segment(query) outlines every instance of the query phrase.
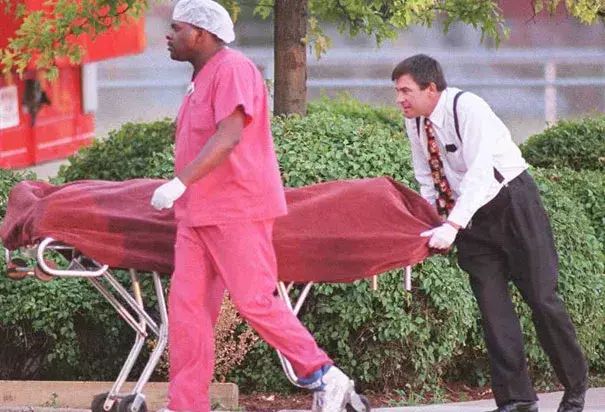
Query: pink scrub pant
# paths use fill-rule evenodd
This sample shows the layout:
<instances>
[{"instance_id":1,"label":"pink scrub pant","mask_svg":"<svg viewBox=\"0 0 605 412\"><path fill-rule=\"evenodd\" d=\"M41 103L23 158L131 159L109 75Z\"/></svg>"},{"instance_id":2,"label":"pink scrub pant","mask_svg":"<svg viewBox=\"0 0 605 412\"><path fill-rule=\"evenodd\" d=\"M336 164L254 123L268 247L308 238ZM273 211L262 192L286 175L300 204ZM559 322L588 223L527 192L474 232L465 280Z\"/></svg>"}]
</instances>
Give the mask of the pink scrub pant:
<instances>
[{"instance_id":1,"label":"pink scrub pant","mask_svg":"<svg viewBox=\"0 0 605 412\"><path fill-rule=\"evenodd\" d=\"M311 335L279 297L274 296L277 278L277 264L272 242L273 220L255 222L240 222L226 226L178 227L175 251L175 269L171 282L169 301L169 329L170 361L169 408L174 411L206 412L210 410L209 386L213 377L214 363L214 347L213 328L219 314L225 288L229 291L231 299L242 317L273 347L281 352L291 363L298 376L303 377L332 362L328 356L319 348Z\"/></svg>"}]
</instances>

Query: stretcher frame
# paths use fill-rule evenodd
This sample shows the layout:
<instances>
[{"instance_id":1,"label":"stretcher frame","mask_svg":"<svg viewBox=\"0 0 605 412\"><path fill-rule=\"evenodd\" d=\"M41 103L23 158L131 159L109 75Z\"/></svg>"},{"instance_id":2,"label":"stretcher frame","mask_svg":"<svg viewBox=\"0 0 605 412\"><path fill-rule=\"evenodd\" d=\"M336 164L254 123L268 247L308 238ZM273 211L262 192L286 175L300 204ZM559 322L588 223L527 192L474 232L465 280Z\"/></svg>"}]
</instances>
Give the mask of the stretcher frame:
<instances>
[{"instance_id":1,"label":"stretcher frame","mask_svg":"<svg viewBox=\"0 0 605 412\"><path fill-rule=\"evenodd\" d=\"M165 296L158 271L151 273L160 316L159 322L153 319L144 309L139 273L134 269L129 269L132 285L132 296L112 274L109 267L85 256L74 247L48 237L34 245L20 248L24 255L35 259L35 266L22 266L23 262L13 257L14 252L4 248L9 277L20 279L27 276L48 280L57 277L86 278L132 328L136 334L135 341L110 391L96 396L91 403L92 412L146 412L147 408L143 391L157 365L168 342L168 316ZM297 317L315 282L307 282L294 302L290 294L296 282L277 281L277 290L280 297ZM157 342L138 380L130 393L121 392L146 341L151 336L155 336ZM350 412L370 412L368 399L354 391L347 395L346 410ZM287 378L293 385L303 388L291 364L278 350L277 352L280 362ZM51 251L61 253L69 262L68 267L64 269L51 267L44 254ZM411 266L406 266L403 285L406 291L411 290ZM372 289L376 290L378 286L377 276L372 277ZM104 278L114 290L113 294L100 280Z\"/></svg>"},{"instance_id":2,"label":"stretcher frame","mask_svg":"<svg viewBox=\"0 0 605 412\"><path fill-rule=\"evenodd\" d=\"M14 252L5 248L5 255L10 277L17 279L29 276L47 280L53 277L86 278L113 307L122 318L132 327L136 334L135 341L116 380L109 392L97 395L92 402L91 408L93 412L146 412L147 408L143 391L157 365L168 342L168 317L165 297L159 273L151 272L160 317L159 321L154 320L144 308L139 273L134 269L130 269L132 285L132 296L128 291L112 274L108 265L101 264L83 255L74 247L47 237L37 245L19 248L25 255L35 259L34 267L9 265L14 259ZM146 339L153 336L158 340L138 380L130 393L122 392L123 387L145 344ZM44 254L51 251L59 252L69 260L69 266L64 269L51 268ZM113 292L102 283L100 279L105 279L113 289Z\"/></svg>"}]
</instances>

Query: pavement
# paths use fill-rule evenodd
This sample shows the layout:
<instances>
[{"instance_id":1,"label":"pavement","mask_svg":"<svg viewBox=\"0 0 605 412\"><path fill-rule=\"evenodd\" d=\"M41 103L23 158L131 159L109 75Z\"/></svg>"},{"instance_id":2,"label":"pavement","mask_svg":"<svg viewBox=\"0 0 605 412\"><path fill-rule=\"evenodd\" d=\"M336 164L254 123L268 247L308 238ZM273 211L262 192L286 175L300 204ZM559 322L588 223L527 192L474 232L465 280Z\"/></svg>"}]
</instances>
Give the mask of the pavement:
<instances>
[{"instance_id":1,"label":"pavement","mask_svg":"<svg viewBox=\"0 0 605 412\"><path fill-rule=\"evenodd\" d=\"M23 172L27 171L31 171L35 172L38 178L42 180L46 180L51 177L55 177L56 176L61 165L69 165L69 161L65 158L42 163L34 166L14 170Z\"/></svg>"},{"instance_id":2,"label":"pavement","mask_svg":"<svg viewBox=\"0 0 605 412\"><path fill-rule=\"evenodd\" d=\"M400 407L380 408L372 409L373 412L482 412L494 410L496 406L492 398L488 400L430 405L424 406L412 406ZM584 412L605 412L605 388L590 388L587 393ZM553 392L538 395L540 412L556 412L563 393L564 392Z\"/></svg>"},{"instance_id":3,"label":"pavement","mask_svg":"<svg viewBox=\"0 0 605 412\"><path fill-rule=\"evenodd\" d=\"M371 410L374 412L480 412L491 411L496 407L493 399L486 400L455 403L437 404L422 406L396 406L384 408L377 408ZM587 393L584 412L605 412L605 388L590 388ZM25 406L18 406L4 407L0 405L0 412L89 412L89 409L54 408ZM540 412L556 412L560 400L563 394L562 392L554 392L550 393L539 394L539 402ZM282 410L281 412L306 412L302 410Z\"/></svg>"}]
</instances>

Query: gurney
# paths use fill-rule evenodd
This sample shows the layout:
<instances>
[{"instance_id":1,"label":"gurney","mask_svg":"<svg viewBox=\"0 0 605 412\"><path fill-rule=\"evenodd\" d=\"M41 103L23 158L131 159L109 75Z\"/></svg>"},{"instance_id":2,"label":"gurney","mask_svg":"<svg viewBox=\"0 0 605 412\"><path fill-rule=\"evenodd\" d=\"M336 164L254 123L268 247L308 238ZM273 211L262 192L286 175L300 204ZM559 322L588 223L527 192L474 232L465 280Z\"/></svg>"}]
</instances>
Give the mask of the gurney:
<instances>
[{"instance_id":1,"label":"gurney","mask_svg":"<svg viewBox=\"0 0 605 412\"><path fill-rule=\"evenodd\" d=\"M8 276L16 279L32 276L44 281L59 277L85 277L136 332L136 339L115 382L109 392L97 395L92 402L92 411L134 412L147 410L143 390L159 361L168 341L168 316L160 275L171 273L173 268L173 251L176 229L172 210L156 211L149 204L152 192L165 181L152 179L136 179L122 182L96 181L79 181L57 186L41 181L24 181L15 186L9 196L6 215L0 233L5 249ZM274 243L278 264L278 293L292 312L298 314L314 283L344 283L372 277L396 268L406 268L406 288L410 288L410 267L431 255L426 239L418 234L441 223L433 208L414 192L388 177L329 182L287 190L288 215L277 219L274 228ZM158 341L130 394L121 391L146 341L153 337ZM144 307L140 284L141 273L151 273L158 307L159 320L153 318ZM346 410L360 412L369 411L369 404L363 396L352 393ZM132 294L125 289L111 272L115 269L129 269L132 282ZM280 361L288 379L296 386L298 378L287 359L279 354ZM296 283L305 284L294 303L289 297ZM50 257L59 254L66 263L58 267Z\"/></svg>"}]
</instances>

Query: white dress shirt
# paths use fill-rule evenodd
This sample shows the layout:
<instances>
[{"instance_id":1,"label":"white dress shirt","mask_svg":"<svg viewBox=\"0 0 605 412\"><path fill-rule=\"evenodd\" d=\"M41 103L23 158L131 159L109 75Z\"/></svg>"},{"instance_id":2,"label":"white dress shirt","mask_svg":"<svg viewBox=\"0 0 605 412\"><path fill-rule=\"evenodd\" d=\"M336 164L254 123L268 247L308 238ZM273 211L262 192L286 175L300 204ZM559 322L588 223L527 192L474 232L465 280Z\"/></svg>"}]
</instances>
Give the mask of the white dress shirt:
<instances>
[{"instance_id":1,"label":"white dress shirt","mask_svg":"<svg viewBox=\"0 0 605 412\"><path fill-rule=\"evenodd\" d=\"M432 123L444 168L444 172L450 184L456 203L447 219L465 228L477 210L495 197L503 186L523 172L528 167L519 149L512 139L509 131L484 100L472 93L466 92L458 97L457 110L461 140L457 137L453 111L453 98L460 90L456 88L446 88L442 93L436 106L429 118ZM434 186L428 161L429 157L426 134L424 128L424 118L420 119L420 133L418 133L415 118L405 120L407 133L411 143L413 165L416 178L420 185L421 196L434 206L438 193ZM501 183L494 177L495 167L504 179Z\"/></svg>"}]
</instances>

